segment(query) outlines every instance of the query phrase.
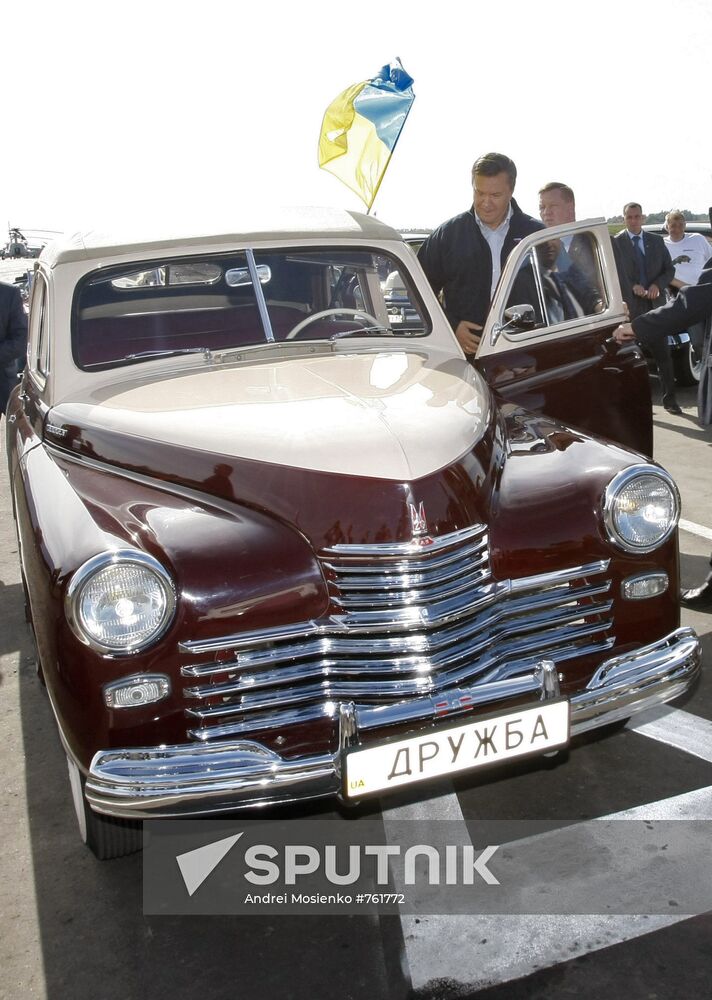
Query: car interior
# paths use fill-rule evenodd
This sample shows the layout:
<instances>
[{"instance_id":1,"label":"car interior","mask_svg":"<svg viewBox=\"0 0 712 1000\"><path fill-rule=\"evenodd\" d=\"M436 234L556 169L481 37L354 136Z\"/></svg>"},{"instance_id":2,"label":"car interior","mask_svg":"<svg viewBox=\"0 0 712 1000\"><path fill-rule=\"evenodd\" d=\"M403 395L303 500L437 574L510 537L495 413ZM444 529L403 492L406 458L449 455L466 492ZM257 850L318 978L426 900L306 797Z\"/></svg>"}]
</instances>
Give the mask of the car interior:
<instances>
[{"instance_id":1,"label":"car interior","mask_svg":"<svg viewBox=\"0 0 712 1000\"><path fill-rule=\"evenodd\" d=\"M173 354L211 352L296 340L332 340L348 336L378 336L405 333L390 319L385 287L389 275L397 272L408 297L411 317L407 335L423 335L430 331L425 311L400 262L380 252L336 249L291 249L284 251L247 251L207 258L167 260L106 269L90 274L78 288L73 311L73 354L78 367L93 370Z\"/></svg>"}]
</instances>

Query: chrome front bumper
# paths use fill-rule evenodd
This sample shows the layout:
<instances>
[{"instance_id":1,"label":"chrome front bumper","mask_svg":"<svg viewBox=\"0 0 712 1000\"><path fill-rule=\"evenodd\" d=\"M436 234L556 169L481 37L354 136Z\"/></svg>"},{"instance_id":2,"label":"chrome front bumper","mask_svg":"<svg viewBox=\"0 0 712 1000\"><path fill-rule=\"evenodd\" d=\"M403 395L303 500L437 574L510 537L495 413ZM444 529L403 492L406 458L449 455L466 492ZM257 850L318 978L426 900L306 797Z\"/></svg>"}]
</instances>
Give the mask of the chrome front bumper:
<instances>
[{"instance_id":1,"label":"chrome front bumper","mask_svg":"<svg viewBox=\"0 0 712 1000\"><path fill-rule=\"evenodd\" d=\"M357 745L360 730L402 722L397 705L361 712L350 703L338 705L340 720L340 748L334 753L289 759L255 742L246 740L100 751L94 756L86 780L86 798L95 811L119 817L139 819L187 815L203 815L257 805L340 794L342 748ZM624 719L636 713L673 700L687 691L697 678L701 664L700 642L692 628L680 628L660 641L603 662L585 689L570 698L572 735ZM532 700L559 696L558 681L553 663L544 660L532 673L508 682L510 695L532 692ZM450 695L450 707L484 705L503 696L502 685L480 685ZM430 717L441 717L445 726L464 716L438 712L441 701L434 703Z\"/></svg>"}]
</instances>

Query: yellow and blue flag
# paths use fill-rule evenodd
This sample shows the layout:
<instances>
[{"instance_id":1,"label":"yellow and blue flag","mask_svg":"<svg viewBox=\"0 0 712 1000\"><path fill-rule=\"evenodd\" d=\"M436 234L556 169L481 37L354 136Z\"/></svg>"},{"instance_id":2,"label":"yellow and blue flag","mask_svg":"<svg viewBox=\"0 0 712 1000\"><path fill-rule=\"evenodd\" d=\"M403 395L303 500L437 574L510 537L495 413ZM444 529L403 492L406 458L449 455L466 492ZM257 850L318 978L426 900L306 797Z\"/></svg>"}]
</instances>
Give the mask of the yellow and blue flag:
<instances>
[{"instance_id":1,"label":"yellow and blue flag","mask_svg":"<svg viewBox=\"0 0 712 1000\"><path fill-rule=\"evenodd\" d=\"M324 115L319 143L319 166L331 172L359 196L370 210L399 136L415 97L412 88L413 80L403 69L399 59L383 67L374 78L353 85L342 92L329 106Z\"/></svg>"}]
</instances>

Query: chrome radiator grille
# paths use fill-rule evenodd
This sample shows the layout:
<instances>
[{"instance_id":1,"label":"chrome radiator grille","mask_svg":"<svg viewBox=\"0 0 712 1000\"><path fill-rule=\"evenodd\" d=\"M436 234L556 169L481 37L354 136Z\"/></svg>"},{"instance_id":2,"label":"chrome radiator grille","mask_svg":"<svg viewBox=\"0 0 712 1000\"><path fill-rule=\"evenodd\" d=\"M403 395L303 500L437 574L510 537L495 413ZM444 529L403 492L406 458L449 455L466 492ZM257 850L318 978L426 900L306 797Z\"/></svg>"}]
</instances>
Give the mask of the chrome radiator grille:
<instances>
[{"instance_id":1,"label":"chrome radiator grille","mask_svg":"<svg viewBox=\"0 0 712 1000\"><path fill-rule=\"evenodd\" d=\"M362 726L381 725L386 706L392 721L429 714L438 698L473 684L491 686L494 693L518 693L517 678L528 675L543 656L557 663L613 646L610 591L606 561L509 581L493 581L490 575L487 529L479 525L447 535L399 544L339 545L320 553L323 570L328 582L334 613L325 618L275 629L243 633L203 643L187 642L180 648L194 660L183 668L191 739L219 739L336 714L340 701L355 702Z\"/></svg>"},{"instance_id":2,"label":"chrome radiator grille","mask_svg":"<svg viewBox=\"0 0 712 1000\"><path fill-rule=\"evenodd\" d=\"M477 526L435 539L414 539L411 543L372 545L338 545L326 551L322 564L329 580L333 604L347 610L407 609L417 605L428 607L440 601L456 601L460 596L465 601L489 576L488 538L484 526Z\"/></svg>"}]
</instances>

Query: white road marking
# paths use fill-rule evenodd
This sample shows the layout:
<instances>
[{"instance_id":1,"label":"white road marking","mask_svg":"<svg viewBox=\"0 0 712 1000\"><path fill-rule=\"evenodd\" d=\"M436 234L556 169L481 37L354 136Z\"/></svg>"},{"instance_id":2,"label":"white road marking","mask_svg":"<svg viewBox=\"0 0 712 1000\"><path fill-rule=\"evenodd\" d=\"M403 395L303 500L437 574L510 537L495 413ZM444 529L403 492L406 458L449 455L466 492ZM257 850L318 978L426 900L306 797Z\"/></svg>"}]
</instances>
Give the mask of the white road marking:
<instances>
[{"instance_id":1,"label":"white road marking","mask_svg":"<svg viewBox=\"0 0 712 1000\"><path fill-rule=\"evenodd\" d=\"M708 786L654 802L620 811L601 818L617 820L621 819L670 820L712 820L712 786Z\"/></svg>"},{"instance_id":2,"label":"white road marking","mask_svg":"<svg viewBox=\"0 0 712 1000\"><path fill-rule=\"evenodd\" d=\"M537 971L672 925L684 918L663 916L571 915L454 916L442 915L424 915L418 918L402 918L406 951L413 990L422 989L435 980L445 980L466 986L472 991L521 978Z\"/></svg>"},{"instance_id":3,"label":"white road marking","mask_svg":"<svg viewBox=\"0 0 712 1000\"><path fill-rule=\"evenodd\" d=\"M395 821L418 820L448 820L464 822L464 819L459 800L452 787L449 782L439 794L427 799L419 800L404 804L399 804L399 794L389 796L382 810L382 815L385 823L390 819Z\"/></svg>"},{"instance_id":4,"label":"white road marking","mask_svg":"<svg viewBox=\"0 0 712 1000\"><path fill-rule=\"evenodd\" d=\"M413 990L422 989L435 980L448 980L476 989L516 979L582 955L656 931L686 919L688 915L535 915L423 915L401 915L407 962ZM588 822L616 819L698 819L712 820L712 786L615 813ZM409 806L401 812L398 807L384 811L384 821L423 818L454 819L462 815L457 796L453 794L434 801L437 818L430 813L429 803L420 803L421 809Z\"/></svg>"},{"instance_id":5,"label":"white road marking","mask_svg":"<svg viewBox=\"0 0 712 1000\"><path fill-rule=\"evenodd\" d=\"M516 979L579 956L656 931L686 919L688 915L431 915L401 915L407 963L413 989L417 990L438 979L465 984L473 990ZM663 708L646 713L643 721L629 725L632 730L712 762L712 723L680 710ZM712 786L604 816L599 819L712 820L712 790ZM438 819L465 820L455 792L424 801L385 807L382 817L387 831L389 821Z\"/></svg>"},{"instance_id":6,"label":"white road marking","mask_svg":"<svg viewBox=\"0 0 712 1000\"><path fill-rule=\"evenodd\" d=\"M707 761L712 762L712 722L684 711L664 706L641 715L640 721L633 719L625 727L635 732L664 743Z\"/></svg>"},{"instance_id":7,"label":"white road marking","mask_svg":"<svg viewBox=\"0 0 712 1000\"><path fill-rule=\"evenodd\" d=\"M712 529L706 527L684 519L680 519L679 524L680 529L708 540L712 540Z\"/></svg>"}]
</instances>

